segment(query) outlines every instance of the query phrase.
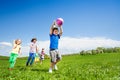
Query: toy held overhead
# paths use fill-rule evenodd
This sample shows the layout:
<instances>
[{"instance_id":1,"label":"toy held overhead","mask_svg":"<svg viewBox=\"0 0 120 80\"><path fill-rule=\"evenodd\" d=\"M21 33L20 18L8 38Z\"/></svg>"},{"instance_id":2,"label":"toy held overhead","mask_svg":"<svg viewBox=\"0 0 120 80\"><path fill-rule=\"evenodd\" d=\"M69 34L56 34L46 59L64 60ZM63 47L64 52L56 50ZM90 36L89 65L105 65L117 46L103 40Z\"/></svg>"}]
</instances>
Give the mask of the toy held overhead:
<instances>
[{"instance_id":1,"label":"toy held overhead","mask_svg":"<svg viewBox=\"0 0 120 80\"><path fill-rule=\"evenodd\" d=\"M63 25L64 21L62 18L57 18L56 21L56 25L57 23L58 27L61 27Z\"/></svg>"}]
</instances>

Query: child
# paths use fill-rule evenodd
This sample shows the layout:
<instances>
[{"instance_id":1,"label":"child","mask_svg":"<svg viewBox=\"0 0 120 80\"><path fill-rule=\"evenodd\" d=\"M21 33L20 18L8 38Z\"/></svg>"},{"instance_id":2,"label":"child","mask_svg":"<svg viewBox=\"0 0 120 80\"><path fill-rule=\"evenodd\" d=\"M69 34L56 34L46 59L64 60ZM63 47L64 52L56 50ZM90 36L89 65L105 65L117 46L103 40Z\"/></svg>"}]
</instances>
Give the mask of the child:
<instances>
[{"instance_id":1,"label":"child","mask_svg":"<svg viewBox=\"0 0 120 80\"><path fill-rule=\"evenodd\" d=\"M41 65L44 59L45 51L44 53L44 48L42 48L42 50L40 54L39 53L40 59L40 60Z\"/></svg>"},{"instance_id":2,"label":"child","mask_svg":"<svg viewBox=\"0 0 120 80\"><path fill-rule=\"evenodd\" d=\"M22 54L21 53L21 45L20 47L21 43L21 40L19 39L15 40L14 40L13 44L13 48L10 55L10 60L9 58L10 65L9 70L12 70L14 67L16 60L18 56L18 53Z\"/></svg>"},{"instance_id":3,"label":"child","mask_svg":"<svg viewBox=\"0 0 120 80\"><path fill-rule=\"evenodd\" d=\"M38 53L36 53L35 58L35 63L39 62L39 57Z\"/></svg>"},{"instance_id":4,"label":"child","mask_svg":"<svg viewBox=\"0 0 120 80\"><path fill-rule=\"evenodd\" d=\"M37 42L37 39L35 38L34 37L31 41L29 54L28 60L26 64L27 67L29 65L29 61L30 63L30 65L32 65L34 61L35 57L36 54L38 50L36 42ZM31 63L30 61L31 60Z\"/></svg>"},{"instance_id":5,"label":"child","mask_svg":"<svg viewBox=\"0 0 120 80\"><path fill-rule=\"evenodd\" d=\"M50 29L50 53L51 61L51 65L49 69L49 73L52 73L52 69L55 68L53 69L58 70L57 66L55 65L61 60L61 56L58 50L58 47L60 36L62 36L63 30L62 31L62 26L59 27L60 29L60 33L58 27L57 28L56 26L56 22L54 21Z\"/></svg>"}]
</instances>

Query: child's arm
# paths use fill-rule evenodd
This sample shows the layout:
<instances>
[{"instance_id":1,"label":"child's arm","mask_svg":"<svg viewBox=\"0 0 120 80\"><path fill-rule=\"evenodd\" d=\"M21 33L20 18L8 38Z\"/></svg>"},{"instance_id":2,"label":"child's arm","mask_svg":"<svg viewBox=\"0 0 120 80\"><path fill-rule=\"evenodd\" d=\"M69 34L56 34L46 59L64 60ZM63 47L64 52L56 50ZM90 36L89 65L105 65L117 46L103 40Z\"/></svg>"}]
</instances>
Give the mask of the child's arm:
<instances>
[{"instance_id":1,"label":"child's arm","mask_svg":"<svg viewBox=\"0 0 120 80\"><path fill-rule=\"evenodd\" d=\"M30 48L33 48L34 47L32 43L30 44Z\"/></svg>"},{"instance_id":2,"label":"child's arm","mask_svg":"<svg viewBox=\"0 0 120 80\"><path fill-rule=\"evenodd\" d=\"M60 28L60 33L59 33L60 35L61 37L63 33L63 29L61 25Z\"/></svg>"},{"instance_id":3,"label":"child's arm","mask_svg":"<svg viewBox=\"0 0 120 80\"><path fill-rule=\"evenodd\" d=\"M21 54L23 53L21 53L21 49L20 47L18 53Z\"/></svg>"},{"instance_id":4,"label":"child's arm","mask_svg":"<svg viewBox=\"0 0 120 80\"><path fill-rule=\"evenodd\" d=\"M45 56L45 51L44 54Z\"/></svg>"},{"instance_id":5,"label":"child's arm","mask_svg":"<svg viewBox=\"0 0 120 80\"><path fill-rule=\"evenodd\" d=\"M38 53L39 49L37 45L36 46L36 53Z\"/></svg>"},{"instance_id":6,"label":"child's arm","mask_svg":"<svg viewBox=\"0 0 120 80\"><path fill-rule=\"evenodd\" d=\"M15 44L15 39L13 42L13 48L14 50L17 46L16 42Z\"/></svg>"},{"instance_id":7,"label":"child's arm","mask_svg":"<svg viewBox=\"0 0 120 80\"><path fill-rule=\"evenodd\" d=\"M54 21L50 28L50 36L52 34L54 25L55 25L55 21Z\"/></svg>"}]
</instances>

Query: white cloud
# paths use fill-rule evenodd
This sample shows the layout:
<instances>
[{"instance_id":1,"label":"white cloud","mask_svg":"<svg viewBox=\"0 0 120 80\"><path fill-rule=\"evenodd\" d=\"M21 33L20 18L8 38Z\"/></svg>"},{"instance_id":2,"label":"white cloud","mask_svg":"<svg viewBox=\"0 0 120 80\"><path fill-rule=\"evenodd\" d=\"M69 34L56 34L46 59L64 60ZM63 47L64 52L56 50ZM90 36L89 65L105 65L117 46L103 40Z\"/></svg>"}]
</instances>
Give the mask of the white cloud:
<instances>
[{"instance_id":1,"label":"white cloud","mask_svg":"<svg viewBox=\"0 0 120 80\"><path fill-rule=\"evenodd\" d=\"M10 52L12 45L11 43L7 42L0 42L0 55L8 56Z\"/></svg>"},{"instance_id":2,"label":"white cloud","mask_svg":"<svg viewBox=\"0 0 120 80\"><path fill-rule=\"evenodd\" d=\"M64 54L68 54L80 52L82 50L87 50L94 49L98 47L120 47L120 41L109 39L102 37L96 37L92 38L88 37L83 38L79 38L65 37L61 37L60 41L59 42L59 49L60 53ZM45 51L48 55L49 53L49 40L45 40L47 41L39 41L37 42L39 46L40 51L42 49L40 48L45 48ZM27 46L22 46L22 52L23 56L28 56L29 52L29 45L25 45ZM11 44L7 44L6 47L7 45L11 46Z\"/></svg>"},{"instance_id":3,"label":"white cloud","mask_svg":"<svg viewBox=\"0 0 120 80\"><path fill-rule=\"evenodd\" d=\"M0 45L6 46L10 46L11 48L12 44L8 42L0 42Z\"/></svg>"},{"instance_id":4,"label":"white cloud","mask_svg":"<svg viewBox=\"0 0 120 80\"><path fill-rule=\"evenodd\" d=\"M63 37L60 41L60 46L59 47L63 54L66 53L74 53L78 52L82 50L85 50L94 49L98 47L116 47L120 46L120 41L109 39L105 38L101 38L97 37L91 38L87 37L89 38L75 38L67 37Z\"/></svg>"},{"instance_id":5,"label":"white cloud","mask_svg":"<svg viewBox=\"0 0 120 80\"><path fill-rule=\"evenodd\" d=\"M59 49L60 53L64 54L68 54L80 52L82 50L87 50L94 49L98 47L119 47L120 45L120 41L110 39L99 37L101 38L97 37L91 38L87 37L83 38L77 38L65 37L61 37L60 41L59 42ZM45 48L46 53L50 54L49 53L49 40L45 40L47 41L39 41L37 42L39 46L40 50L42 49L40 48ZM28 53L29 50L29 47L26 48ZM23 53L25 51L25 47L24 49Z\"/></svg>"}]
</instances>

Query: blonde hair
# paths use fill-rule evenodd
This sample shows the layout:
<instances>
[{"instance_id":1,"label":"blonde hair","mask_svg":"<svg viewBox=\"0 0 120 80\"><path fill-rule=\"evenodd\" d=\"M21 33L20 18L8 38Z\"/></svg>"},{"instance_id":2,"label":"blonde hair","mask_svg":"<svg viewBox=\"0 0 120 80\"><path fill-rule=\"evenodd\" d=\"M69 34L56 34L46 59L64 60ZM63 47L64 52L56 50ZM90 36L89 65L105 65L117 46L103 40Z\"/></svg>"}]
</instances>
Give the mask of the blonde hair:
<instances>
[{"instance_id":1,"label":"blonde hair","mask_svg":"<svg viewBox=\"0 0 120 80\"><path fill-rule=\"evenodd\" d=\"M21 45L22 41L20 39L16 39L15 42L16 45L19 40Z\"/></svg>"}]
</instances>

